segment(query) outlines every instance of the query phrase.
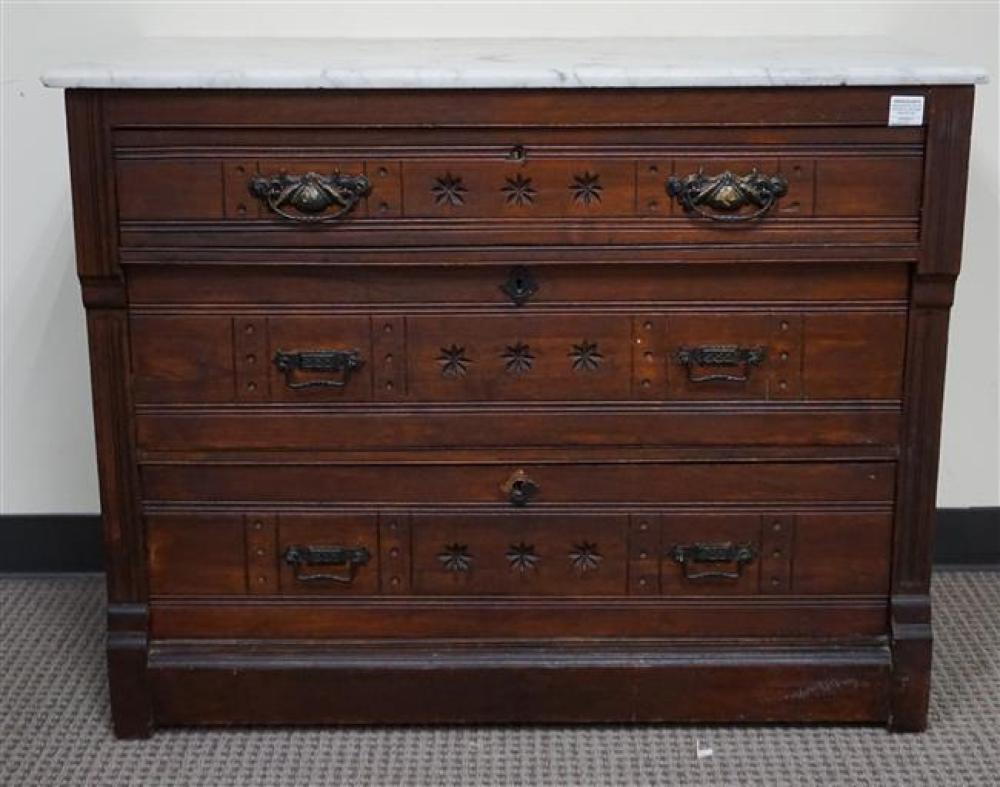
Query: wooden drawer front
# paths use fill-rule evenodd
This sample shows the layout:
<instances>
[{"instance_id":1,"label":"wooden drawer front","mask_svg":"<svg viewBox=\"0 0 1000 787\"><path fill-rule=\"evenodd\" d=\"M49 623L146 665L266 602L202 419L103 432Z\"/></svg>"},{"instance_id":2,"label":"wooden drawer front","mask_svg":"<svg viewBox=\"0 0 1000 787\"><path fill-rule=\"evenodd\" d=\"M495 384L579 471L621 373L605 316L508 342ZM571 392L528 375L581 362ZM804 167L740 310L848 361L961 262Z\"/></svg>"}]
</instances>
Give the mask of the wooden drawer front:
<instances>
[{"instance_id":1,"label":"wooden drawer front","mask_svg":"<svg viewBox=\"0 0 1000 787\"><path fill-rule=\"evenodd\" d=\"M141 469L144 496L151 501L180 501L203 502L236 501L457 504L498 504L506 507L595 503L707 503L831 501L888 502L893 498L895 469L891 462L840 462L614 463L508 465L494 464L443 465L435 464L328 464L277 457L269 460L218 460L214 462L146 462ZM519 501L511 491L517 480L529 480L534 489ZM526 482L515 486L526 491Z\"/></svg>"},{"instance_id":2,"label":"wooden drawer front","mask_svg":"<svg viewBox=\"0 0 1000 787\"><path fill-rule=\"evenodd\" d=\"M150 592L156 594L195 595L200 594L243 594L248 592L245 542L246 516L237 513L187 514L159 514L147 516L147 552ZM269 592L276 592L277 585L272 568L262 585L267 584ZM273 564L276 559L274 547L258 544L258 548L269 551L268 560Z\"/></svg>"},{"instance_id":3,"label":"wooden drawer front","mask_svg":"<svg viewBox=\"0 0 1000 787\"><path fill-rule=\"evenodd\" d=\"M824 313L726 314L669 315L666 319L667 365L667 399L682 399L900 399L902 392L906 323L904 310Z\"/></svg>"},{"instance_id":4,"label":"wooden drawer front","mask_svg":"<svg viewBox=\"0 0 1000 787\"><path fill-rule=\"evenodd\" d=\"M334 400L365 401L372 399L372 330L368 317L283 317L275 320L259 314L235 317L211 316L132 316L131 323L133 382L136 402L237 402ZM360 369L323 368L322 354L350 354L361 360ZM299 369L292 363L282 364L279 355L294 360L304 352L320 359Z\"/></svg>"},{"instance_id":5,"label":"wooden drawer front","mask_svg":"<svg viewBox=\"0 0 1000 787\"><path fill-rule=\"evenodd\" d=\"M299 514L256 512L245 514L147 514L148 549L151 593L164 595L235 594L298 594L327 593L372 595L379 593L379 545L376 514Z\"/></svg>"},{"instance_id":6,"label":"wooden drawer front","mask_svg":"<svg viewBox=\"0 0 1000 787\"><path fill-rule=\"evenodd\" d=\"M747 259L709 264L633 264L627 259L603 262L471 264L467 253L461 253L456 265L427 264L409 265L417 253L379 252L375 264L324 265L284 264L254 265L245 261L223 265L167 262L155 255L127 268L130 304L196 304L293 307L360 306L380 310L408 305L497 306L526 311L549 306L571 307L580 304L668 304L739 302L773 303L867 301L905 301L909 292L909 271L906 263L824 262L755 263ZM517 275L531 277L532 291L518 308L505 288Z\"/></svg>"},{"instance_id":7,"label":"wooden drawer front","mask_svg":"<svg viewBox=\"0 0 1000 787\"><path fill-rule=\"evenodd\" d=\"M888 593L891 555L891 515L875 513L802 513L774 512L762 514L674 514L662 516L660 538L662 560L660 564L661 593L668 595L793 594Z\"/></svg>"},{"instance_id":8,"label":"wooden drawer front","mask_svg":"<svg viewBox=\"0 0 1000 787\"><path fill-rule=\"evenodd\" d=\"M423 316L407 318L407 350L409 394L417 400L568 400L587 399L620 400L632 398L632 319L616 315L506 316Z\"/></svg>"},{"instance_id":9,"label":"wooden drawer front","mask_svg":"<svg viewBox=\"0 0 1000 787\"><path fill-rule=\"evenodd\" d=\"M298 212L291 200L280 206L292 219L273 212L266 201L250 193L254 178L299 178L307 173L365 178L370 188L353 209L335 220L335 226L373 224L372 230L392 231L394 222L422 221L455 224L468 221L561 222L661 219L718 229L711 217L750 216L761 208L751 203L736 211L699 206L706 215L686 211L681 202L667 194L669 178L683 179L699 172L716 179L728 172L741 179L756 171L765 178L782 177L787 188L762 221L780 224L785 219L820 218L917 218L924 161L916 149L907 148L899 154L810 155L806 152L792 157L759 156L749 147L732 156L718 157L695 151L682 156L647 157L598 149L574 155L553 147L520 150L513 144L490 153L457 158L444 151L412 157L390 147L374 158L261 159L253 158L121 158L116 164L119 214L123 222L198 221L265 229L273 223L301 230L300 220L324 215Z\"/></svg>"},{"instance_id":10,"label":"wooden drawer front","mask_svg":"<svg viewBox=\"0 0 1000 787\"><path fill-rule=\"evenodd\" d=\"M412 519L412 592L416 595L623 595L627 593L627 553L628 515L542 515L524 513L520 515L499 515L415 514Z\"/></svg>"},{"instance_id":11,"label":"wooden drawer front","mask_svg":"<svg viewBox=\"0 0 1000 787\"><path fill-rule=\"evenodd\" d=\"M891 522L889 514L798 513L686 514L552 515L526 511L513 515L413 514L410 528L413 595L654 595L677 596L787 594L884 594L888 592Z\"/></svg>"},{"instance_id":12,"label":"wooden drawer front","mask_svg":"<svg viewBox=\"0 0 1000 787\"><path fill-rule=\"evenodd\" d=\"M898 399L901 394L905 325L904 309L830 312L703 311L620 314L602 313L536 313L348 316L248 314L237 316L139 314L131 319L134 387L136 402L411 402L536 401L775 400Z\"/></svg>"},{"instance_id":13,"label":"wooden drawer front","mask_svg":"<svg viewBox=\"0 0 1000 787\"><path fill-rule=\"evenodd\" d=\"M776 595L885 595L888 591L891 530L890 514L799 511L728 513L548 513L524 510L513 513L289 513L151 514L147 516L151 591L156 596L270 595L371 596L533 596L684 597Z\"/></svg>"}]
</instances>

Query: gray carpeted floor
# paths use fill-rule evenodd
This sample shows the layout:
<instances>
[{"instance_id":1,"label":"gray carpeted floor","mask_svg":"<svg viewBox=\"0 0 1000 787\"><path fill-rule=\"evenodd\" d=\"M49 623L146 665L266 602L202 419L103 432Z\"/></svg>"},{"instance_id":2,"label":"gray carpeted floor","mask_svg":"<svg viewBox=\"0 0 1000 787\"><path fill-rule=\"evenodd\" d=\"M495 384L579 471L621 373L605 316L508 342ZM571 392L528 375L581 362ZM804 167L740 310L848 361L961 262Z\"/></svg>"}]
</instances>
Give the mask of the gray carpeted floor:
<instances>
[{"instance_id":1,"label":"gray carpeted floor","mask_svg":"<svg viewBox=\"0 0 1000 787\"><path fill-rule=\"evenodd\" d=\"M163 731L147 742L118 742L110 734L103 660L103 590L99 577L0 578L0 785L230 785L272 787L279 785L415 785L472 787L476 785L651 785L655 784L778 785L997 785L1000 781L1000 573L939 573L935 579L937 643L930 731L922 735L890 735L882 729L845 727L727 728L648 727L479 728ZM714 749L714 755L698 761L695 741Z\"/></svg>"}]
</instances>

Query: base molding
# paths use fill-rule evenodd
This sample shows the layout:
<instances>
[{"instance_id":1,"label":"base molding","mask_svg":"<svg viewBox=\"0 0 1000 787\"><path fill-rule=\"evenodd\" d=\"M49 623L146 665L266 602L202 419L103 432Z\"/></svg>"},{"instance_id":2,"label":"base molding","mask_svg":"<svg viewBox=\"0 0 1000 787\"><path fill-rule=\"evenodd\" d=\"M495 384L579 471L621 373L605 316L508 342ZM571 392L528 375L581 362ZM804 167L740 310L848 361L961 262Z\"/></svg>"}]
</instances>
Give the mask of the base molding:
<instances>
[{"instance_id":1,"label":"base molding","mask_svg":"<svg viewBox=\"0 0 1000 787\"><path fill-rule=\"evenodd\" d=\"M156 725L309 724L681 722L887 722L890 710L891 658L887 644L830 646L751 646L734 642L709 647L660 642L558 643L464 643L268 645L261 643L153 643L148 658Z\"/></svg>"},{"instance_id":2,"label":"base molding","mask_svg":"<svg viewBox=\"0 0 1000 787\"><path fill-rule=\"evenodd\" d=\"M153 725L152 705L147 660L149 651L148 630L148 610L147 605L111 603L108 608L107 654L110 702L115 735L120 738L147 738L152 733Z\"/></svg>"},{"instance_id":3,"label":"base molding","mask_svg":"<svg viewBox=\"0 0 1000 787\"><path fill-rule=\"evenodd\" d=\"M892 730L902 732L921 732L927 728L929 703L933 637L931 621L931 598L926 595L895 595L891 602L892 676L892 704L890 726Z\"/></svg>"}]
</instances>

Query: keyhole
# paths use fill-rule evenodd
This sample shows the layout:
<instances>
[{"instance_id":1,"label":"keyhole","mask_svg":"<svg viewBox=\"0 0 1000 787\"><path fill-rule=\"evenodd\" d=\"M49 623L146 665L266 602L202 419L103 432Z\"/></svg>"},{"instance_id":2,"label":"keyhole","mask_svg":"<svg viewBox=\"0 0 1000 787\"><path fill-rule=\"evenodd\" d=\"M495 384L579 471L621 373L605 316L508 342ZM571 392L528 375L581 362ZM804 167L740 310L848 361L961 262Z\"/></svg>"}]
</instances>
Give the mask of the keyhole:
<instances>
[{"instance_id":1,"label":"keyhole","mask_svg":"<svg viewBox=\"0 0 1000 787\"><path fill-rule=\"evenodd\" d=\"M519 144L513 146L508 154L508 159L515 161L523 161L526 157L526 152L523 146Z\"/></svg>"}]
</instances>

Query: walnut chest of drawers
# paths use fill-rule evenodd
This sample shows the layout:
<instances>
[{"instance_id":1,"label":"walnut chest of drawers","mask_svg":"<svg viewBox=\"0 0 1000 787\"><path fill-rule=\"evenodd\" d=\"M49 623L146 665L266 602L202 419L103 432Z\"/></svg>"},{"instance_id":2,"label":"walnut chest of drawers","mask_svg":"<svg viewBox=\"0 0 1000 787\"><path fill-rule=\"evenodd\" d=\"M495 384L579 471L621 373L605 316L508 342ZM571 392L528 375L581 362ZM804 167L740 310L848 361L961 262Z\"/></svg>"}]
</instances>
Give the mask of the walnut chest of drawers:
<instances>
[{"instance_id":1,"label":"walnut chest of drawers","mask_svg":"<svg viewBox=\"0 0 1000 787\"><path fill-rule=\"evenodd\" d=\"M110 692L117 734L136 737L173 724L668 721L882 722L906 731L926 724L931 649L929 559L948 314L959 266L972 86L550 90L232 90L72 89L67 94L78 261L88 319L108 568ZM891 127L886 120L894 94L925 99L923 123Z\"/></svg>"}]
</instances>

